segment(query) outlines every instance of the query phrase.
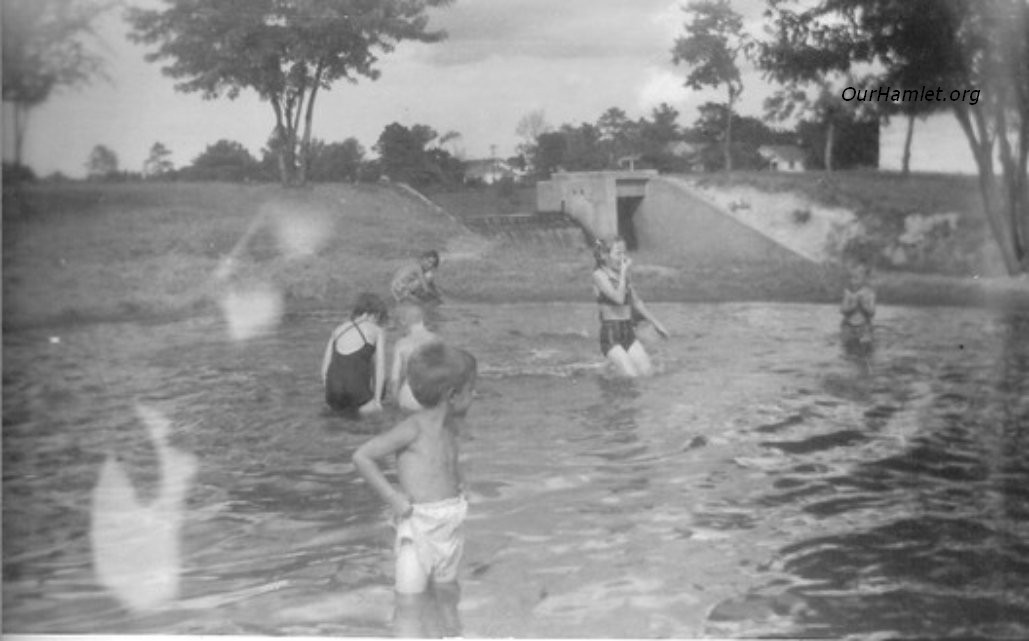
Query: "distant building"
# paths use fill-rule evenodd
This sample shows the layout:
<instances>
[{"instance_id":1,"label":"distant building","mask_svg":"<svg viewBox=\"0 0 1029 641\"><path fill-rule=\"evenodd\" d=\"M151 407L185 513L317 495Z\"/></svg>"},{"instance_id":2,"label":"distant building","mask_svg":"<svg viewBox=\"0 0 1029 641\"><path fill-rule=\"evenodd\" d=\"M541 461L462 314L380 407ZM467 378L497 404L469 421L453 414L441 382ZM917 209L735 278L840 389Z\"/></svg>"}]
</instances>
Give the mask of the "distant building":
<instances>
[{"instance_id":1,"label":"distant building","mask_svg":"<svg viewBox=\"0 0 1029 641\"><path fill-rule=\"evenodd\" d=\"M701 172L705 170L703 159L703 155L710 143L702 143L679 141L674 141L666 144L663 150L667 153L684 160L689 170L695 172Z\"/></svg>"},{"instance_id":2,"label":"distant building","mask_svg":"<svg viewBox=\"0 0 1029 641\"><path fill-rule=\"evenodd\" d=\"M485 184L493 184L505 178L510 178L517 181L524 177L524 172L512 166L505 161L498 158L470 160L464 163L465 182L481 182Z\"/></svg>"},{"instance_id":3,"label":"distant building","mask_svg":"<svg viewBox=\"0 0 1029 641\"><path fill-rule=\"evenodd\" d=\"M801 147L794 145L762 145L757 150L759 155L769 163L769 168L774 171L802 172L806 170L806 153Z\"/></svg>"}]
</instances>

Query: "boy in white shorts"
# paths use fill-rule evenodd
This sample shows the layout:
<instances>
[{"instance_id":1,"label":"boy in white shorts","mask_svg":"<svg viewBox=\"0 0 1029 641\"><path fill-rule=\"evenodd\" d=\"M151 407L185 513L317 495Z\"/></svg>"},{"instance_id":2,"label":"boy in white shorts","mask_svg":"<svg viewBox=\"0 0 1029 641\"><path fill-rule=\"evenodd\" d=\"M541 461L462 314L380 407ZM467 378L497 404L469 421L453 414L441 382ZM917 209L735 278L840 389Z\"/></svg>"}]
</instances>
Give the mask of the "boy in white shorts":
<instances>
[{"instance_id":1,"label":"boy in white shorts","mask_svg":"<svg viewBox=\"0 0 1029 641\"><path fill-rule=\"evenodd\" d=\"M397 522L395 587L398 594L417 594L425 591L430 584L455 584L464 542L463 523L467 512L458 460L458 424L470 406L477 373L476 359L468 352L437 342L420 347L412 353L408 363L408 378L413 396L424 409L412 414L390 430L374 437L360 447L352 457L360 474L393 509ZM399 488L390 483L375 461L395 453Z\"/></svg>"}]
</instances>

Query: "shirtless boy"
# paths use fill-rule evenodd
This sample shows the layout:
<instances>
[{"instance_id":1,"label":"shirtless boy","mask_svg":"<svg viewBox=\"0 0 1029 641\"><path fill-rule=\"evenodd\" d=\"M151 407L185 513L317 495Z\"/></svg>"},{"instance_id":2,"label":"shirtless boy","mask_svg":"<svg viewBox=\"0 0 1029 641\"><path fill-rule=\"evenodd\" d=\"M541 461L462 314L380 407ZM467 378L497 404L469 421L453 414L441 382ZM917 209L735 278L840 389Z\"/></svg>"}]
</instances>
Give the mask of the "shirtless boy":
<instances>
[{"instance_id":1,"label":"shirtless boy","mask_svg":"<svg viewBox=\"0 0 1029 641\"><path fill-rule=\"evenodd\" d=\"M416 350L408 361L408 376L413 396L425 409L411 415L390 430L372 438L354 453L353 461L358 471L369 484L392 508L397 520L395 589L397 593L409 595L424 592L432 582L435 587L456 585L458 564L463 551L464 537L462 525L467 512L467 503L463 495L458 456L458 423L470 407L477 373L476 360L470 353L439 343L433 343ZM397 488L388 479L375 461L392 454L396 456Z\"/></svg>"},{"instance_id":2,"label":"shirtless boy","mask_svg":"<svg viewBox=\"0 0 1029 641\"><path fill-rule=\"evenodd\" d=\"M400 408L410 411L417 411L424 408L413 397L407 375L407 363L412 353L419 347L440 340L436 334L427 329L424 323L424 311L420 306L408 303L399 305L396 311L399 321L408 332L395 343L390 379L391 391Z\"/></svg>"}]
</instances>

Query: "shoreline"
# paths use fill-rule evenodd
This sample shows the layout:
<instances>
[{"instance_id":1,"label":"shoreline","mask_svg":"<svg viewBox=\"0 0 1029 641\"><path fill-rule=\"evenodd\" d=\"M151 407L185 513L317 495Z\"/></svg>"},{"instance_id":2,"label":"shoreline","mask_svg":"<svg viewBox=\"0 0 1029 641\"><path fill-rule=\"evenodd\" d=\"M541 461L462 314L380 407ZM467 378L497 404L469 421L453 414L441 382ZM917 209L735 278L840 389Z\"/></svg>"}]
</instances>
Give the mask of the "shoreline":
<instances>
[{"instance_id":1,"label":"shoreline","mask_svg":"<svg viewBox=\"0 0 1029 641\"><path fill-rule=\"evenodd\" d=\"M890 274L884 278L881 274L877 293L879 305L895 307L978 309L1003 313L1029 314L1029 281L1019 288L1018 278L979 284L972 280L932 275ZM90 325L129 323L160 325L198 319L219 314L216 300L197 300L190 304L178 306L124 309L66 309L59 313L33 317L3 316L3 332L12 334ZM744 295L740 292L717 295L671 287L647 286L646 302L654 304L709 305L740 303L838 305L836 298L812 292L773 296ZM568 296L565 292L556 291L531 293L513 291L490 296L478 294L463 296L448 293L445 299L459 305L540 304L588 304L594 301L589 295ZM338 307L318 297L291 297L283 310L283 316L327 311Z\"/></svg>"}]
</instances>

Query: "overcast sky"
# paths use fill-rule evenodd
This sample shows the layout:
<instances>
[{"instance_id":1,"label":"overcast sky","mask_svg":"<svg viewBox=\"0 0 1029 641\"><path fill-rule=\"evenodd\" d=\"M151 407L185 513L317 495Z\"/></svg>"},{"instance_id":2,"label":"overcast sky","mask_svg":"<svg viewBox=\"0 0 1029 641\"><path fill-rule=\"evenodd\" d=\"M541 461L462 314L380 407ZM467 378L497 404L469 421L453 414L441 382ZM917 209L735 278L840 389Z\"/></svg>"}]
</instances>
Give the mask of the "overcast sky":
<instances>
[{"instance_id":1,"label":"overcast sky","mask_svg":"<svg viewBox=\"0 0 1029 641\"><path fill-rule=\"evenodd\" d=\"M404 43L380 62L381 77L377 81L341 82L317 97L313 136L332 142L354 137L369 151L384 127L393 122L430 125L441 134L454 130L462 135L453 145L467 158L489 157L493 145L500 156L512 155L519 140L515 132L519 120L530 111L542 110L551 126L595 121L609 107L621 108L633 119L647 115L663 101L680 111L680 125L688 126L696 119L696 107L710 100L724 101L721 90L691 91L682 86L687 70L671 63L671 48L684 25L683 0L457 0L448 8L431 11L431 26L444 28L450 37L437 44ZM270 107L249 90L236 100L204 101L198 95L175 92L172 80L162 75L158 64L144 62L145 49L126 40L127 27L118 14L103 24L109 82L100 80L82 89L62 90L33 112L25 146L25 161L41 176L58 170L70 176L83 176L86 159L94 146L102 143L116 152L122 170L139 171L151 146L158 141L170 149L175 166L188 164L209 145L222 138L241 142L258 157L275 121ZM760 117L762 100L772 91L757 71L746 65L739 113ZM732 0L753 35L761 32L765 0Z\"/></svg>"}]
</instances>

